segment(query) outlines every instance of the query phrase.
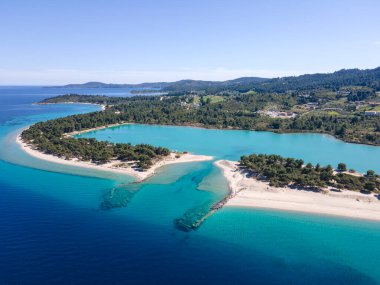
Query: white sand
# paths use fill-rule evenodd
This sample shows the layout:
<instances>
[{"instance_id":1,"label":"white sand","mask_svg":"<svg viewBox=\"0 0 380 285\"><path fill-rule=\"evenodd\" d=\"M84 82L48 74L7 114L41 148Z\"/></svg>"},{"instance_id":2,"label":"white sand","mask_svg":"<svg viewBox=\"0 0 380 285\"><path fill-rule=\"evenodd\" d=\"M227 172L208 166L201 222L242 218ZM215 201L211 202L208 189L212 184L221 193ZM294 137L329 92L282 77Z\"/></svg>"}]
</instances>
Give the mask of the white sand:
<instances>
[{"instance_id":1,"label":"white sand","mask_svg":"<svg viewBox=\"0 0 380 285\"><path fill-rule=\"evenodd\" d=\"M237 167L237 162L220 160L214 163L222 169L223 173L229 184L233 197L227 202L226 206L234 206L277 209L281 210L331 215L363 219L380 221L380 200L372 194L364 194L352 191L344 190L340 192L336 192L329 190L323 191L322 193L295 189L271 187L268 183L251 178L246 177L246 174Z\"/></svg>"},{"instance_id":2,"label":"white sand","mask_svg":"<svg viewBox=\"0 0 380 285\"><path fill-rule=\"evenodd\" d=\"M68 133L66 133L62 136L67 137L71 137L77 135L100 130L113 127L127 125L131 124L133 123L122 122L120 123L112 124L104 126L102 126L94 128L87 129L80 131L76 131Z\"/></svg>"},{"instance_id":3,"label":"white sand","mask_svg":"<svg viewBox=\"0 0 380 285\"><path fill-rule=\"evenodd\" d=\"M47 103L37 102L39 103L34 103L32 104L45 105L62 104L76 104L80 105L78 104L91 105L97 105L101 107L101 111L104 111L106 109L106 105L93 103L79 102L68 102L52 103Z\"/></svg>"},{"instance_id":4,"label":"white sand","mask_svg":"<svg viewBox=\"0 0 380 285\"><path fill-rule=\"evenodd\" d=\"M76 159L68 160L51 155L43 153L33 148L33 146L26 144L22 140L19 134L16 140L16 142L20 145L21 149L30 155L39 159L44 160L55 163L73 166L77 166L89 169L93 169L112 172L121 174L125 174L137 178L137 181L142 181L157 173L157 169L166 165L177 163L183 163L205 161L214 159L210 156L198 155L188 154L190 153L183 154L178 158L175 157L177 153L172 153L167 157L154 163L152 167L145 171L139 171L134 168L130 167L118 167L117 165L124 162L116 160L110 162L106 164L99 165L89 162L79 161Z\"/></svg>"}]
</instances>

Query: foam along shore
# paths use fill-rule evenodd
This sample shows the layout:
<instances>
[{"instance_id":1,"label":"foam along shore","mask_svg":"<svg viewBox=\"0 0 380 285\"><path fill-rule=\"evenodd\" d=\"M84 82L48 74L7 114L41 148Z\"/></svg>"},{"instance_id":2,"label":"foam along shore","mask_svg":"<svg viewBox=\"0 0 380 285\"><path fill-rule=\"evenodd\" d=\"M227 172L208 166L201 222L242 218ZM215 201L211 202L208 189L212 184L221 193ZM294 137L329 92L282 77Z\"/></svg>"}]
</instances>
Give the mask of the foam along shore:
<instances>
[{"instance_id":1,"label":"foam along shore","mask_svg":"<svg viewBox=\"0 0 380 285\"><path fill-rule=\"evenodd\" d=\"M47 103L40 102L36 103L33 104L36 104L41 105L45 105L62 104L75 104L92 105L97 105L101 107L101 111L104 111L106 109L106 105L102 104L91 103L83 102L68 102L52 103Z\"/></svg>"},{"instance_id":2,"label":"foam along shore","mask_svg":"<svg viewBox=\"0 0 380 285\"><path fill-rule=\"evenodd\" d=\"M321 214L363 219L380 221L380 200L374 195L345 190L338 192L328 189L321 192L317 192L296 189L272 187L267 182L261 181L251 177L247 177L247 174L238 168L238 162L223 160L215 161L215 165L219 167L222 171L229 184L231 192L230 199L226 202L225 206L234 206L260 208L283 210L317 214Z\"/></svg>"},{"instance_id":3,"label":"foam along shore","mask_svg":"<svg viewBox=\"0 0 380 285\"><path fill-rule=\"evenodd\" d=\"M89 169L94 169L102 171L106 171L135 177L138 180L135 182L140 182L148 178L157 173L158 169L166 165L178 163L184 163L206 161L214 159L210 156L200 155L196 155L188 153L180 154L180 157L177 157L178 153L172 153L168 156L162 159L155 162L149 169L145 171L141 171L131 166L124 162L118 160L114 160L108 163L99 165L94 163L84 161L80 161L77 159L68 160L51 155L43 153L37 150L31 145L24 143L21 138L19 134L16 139L16 141L20 146L20 148L28 154L39 159L44 160L55 163L66 165L81 167Z\"/></svg>"}]
</instances>

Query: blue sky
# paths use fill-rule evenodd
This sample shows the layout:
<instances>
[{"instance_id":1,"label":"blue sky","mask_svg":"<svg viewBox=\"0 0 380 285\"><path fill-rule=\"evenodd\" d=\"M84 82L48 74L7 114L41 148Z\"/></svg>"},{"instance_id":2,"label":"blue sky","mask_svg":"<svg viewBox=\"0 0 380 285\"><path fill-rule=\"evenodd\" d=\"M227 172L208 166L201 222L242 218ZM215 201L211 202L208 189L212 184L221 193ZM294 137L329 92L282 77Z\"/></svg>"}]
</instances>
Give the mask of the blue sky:
<instances>
[{"instance_id":1,"label":"blue sky","mask_svg":"<svg viewBox=\"0 0 380 285\"><path fill-rule=\"evenodd\" d=\"M59 84L90 81L129 83L153 81L169 81L187 78L210 80L222 80L245 76L273 77L308 73L333 71L344 68L372 68L380 66L380 0L321 0L315 1L287 0L229 0L189 0L185 1L177 0L120 0L88 1L84 0L38 1L0 0L0 84Z\"/></svg>"}]
</instances>

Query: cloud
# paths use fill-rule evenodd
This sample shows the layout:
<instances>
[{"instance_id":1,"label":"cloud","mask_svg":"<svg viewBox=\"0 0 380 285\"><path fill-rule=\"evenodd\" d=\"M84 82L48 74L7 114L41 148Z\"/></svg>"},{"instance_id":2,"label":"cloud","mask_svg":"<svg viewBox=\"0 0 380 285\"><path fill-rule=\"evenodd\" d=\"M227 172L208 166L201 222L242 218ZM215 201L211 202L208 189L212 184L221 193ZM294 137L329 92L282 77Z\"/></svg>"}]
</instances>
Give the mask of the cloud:
<instances>
[{"instance_id":1,"label":"cloud","mask_svg":"<svg viewBox=\"0 0 380 285\"><path fill-rule=\"evenodd\" d=\"M65 69L49 69L27 70L18 70L0 69L0 85L55 85L73 83L81 83L91 81L99 81L109 83L138 83L145 82L174 81L184 79L211 80L225 80L234 79L240 77L250 76L265 77L277 77L291 75L299 75L305 73L301 71L289 70L231 69L221 67L216 69L204 70L193 70L185 69L165 71L166 70L87 70Z\"/></svg>"}]
</instances>

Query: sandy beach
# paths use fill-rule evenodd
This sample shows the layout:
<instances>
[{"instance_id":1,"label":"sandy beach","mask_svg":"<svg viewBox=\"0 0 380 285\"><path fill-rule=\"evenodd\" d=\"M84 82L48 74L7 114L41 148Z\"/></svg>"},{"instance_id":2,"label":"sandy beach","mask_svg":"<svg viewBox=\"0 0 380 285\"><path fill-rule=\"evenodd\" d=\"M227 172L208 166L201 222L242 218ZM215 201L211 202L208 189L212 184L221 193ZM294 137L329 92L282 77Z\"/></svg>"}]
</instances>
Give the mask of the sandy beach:
<instances>
[{"instance_id":1,"label":"sandy beach","mask_svg":"<svg viewBox=\"0 0 380 285\"><path fill-rule=\"evenodd\" d=\"M120 126L131 124L133 123L126 122L122 122L120 123L112 124L104 126L102 126L94 128L87 129L80 131L76 131L68 133L66 133L62 136L67 137L71 137L73 136L82 134L94 131L96 131L108 128Z\"/></svg>"},{"instance_id":2,"label":"sandy beach","mask_svg":"<svg viewBox=\"0 0 380 285\"><path fill-rule=\"evenodd\" d=\"M265 208L290 211L319 214L380 221L380 200L372 194L365 194L357 192L345 190L338 192L328 190L321 192L316 192L286 188L271 187L267 182L259 181L253 178L248 178L245 173L238 169L237 162L224 160L220 160L215 163L222 171L229 184L232 197L224 206L234 206L260 208Z\"/></svg>"},{"instance_id":3,"label":"sandy beach","mask_svg":"<svg viewBox=\"0 0 380 285\"><path fill-rule=\"evenodd\" d=\"M184 163L205 161L214 159L210 156L200 155L196 155L188 153L181 154L179 158L176 158L177 153L172 153L167 157L154 163L152 167L145 171L139 171L132 167L124 167L117 166L124 162L118 160L114 160L108 163L100 165L95 164L90 162L80 161L76 159L68 160L51 155L43 153L33 148L33 146L26 144L22 140L19 134L16 139L17 144L20 145L21 149L30 155L39 159L44 160L55 163L86 168L123 174L135 177L137 179L136 182L140 182L148 178L157 173L158 169L166 165L178 163Z\"/></svg>"},{"instance_id":4,"label":"sandy beach","mask_svg":"<svg viewBox=\"0 0 380 285\"><path fill-rule=\"evenodd\" d=\"M75 104L92 105L96 105L101 107L101 111L104 111L106 109L106 105L93 103L79 102L67 102L53 103L37 102L39 103L34 103L32 104L44 105L61 104Z\"/></svg>"}]
</instances>

